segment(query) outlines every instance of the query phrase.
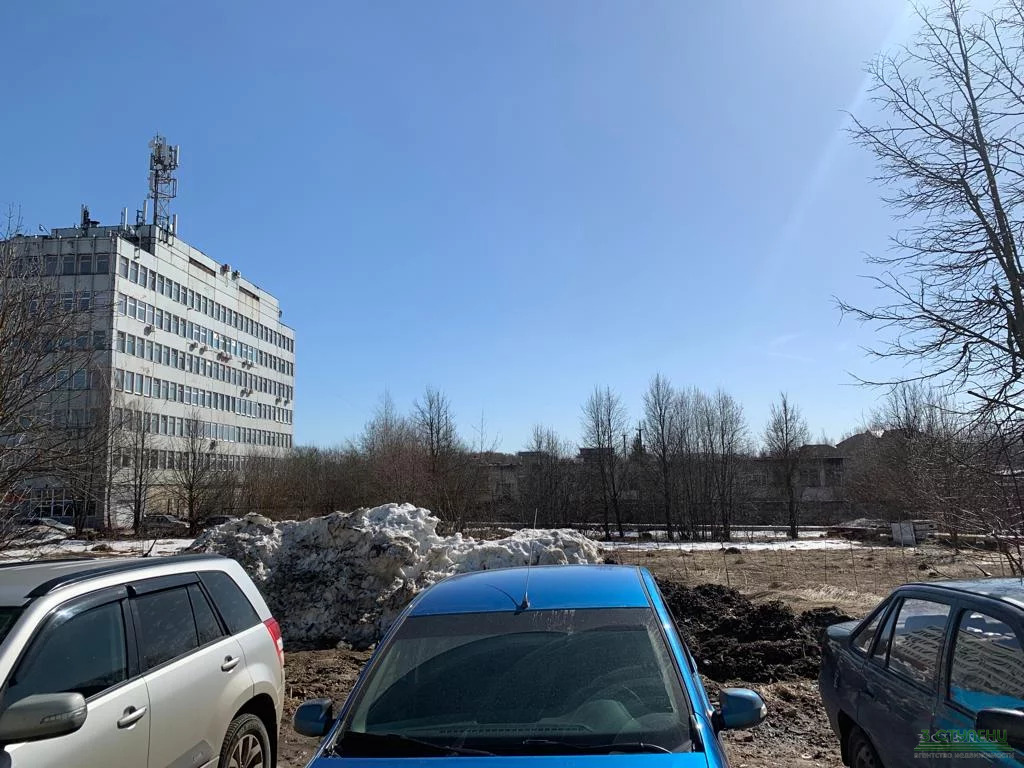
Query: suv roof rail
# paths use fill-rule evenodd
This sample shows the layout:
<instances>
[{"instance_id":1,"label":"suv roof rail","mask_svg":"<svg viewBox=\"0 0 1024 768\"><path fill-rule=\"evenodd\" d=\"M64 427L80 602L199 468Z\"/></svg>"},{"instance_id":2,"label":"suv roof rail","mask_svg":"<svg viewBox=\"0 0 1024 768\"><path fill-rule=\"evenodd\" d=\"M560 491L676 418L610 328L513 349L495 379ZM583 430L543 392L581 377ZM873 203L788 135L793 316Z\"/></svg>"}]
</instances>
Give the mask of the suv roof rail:
<instances>
[{"instance_id":1,"label":"suv roof rail","mask_svg":"<svg viewBox=\"0 0 1024 768\"><path fill-rule=\"evenodd\" d=\"M39 584L28 593L26 597L34 599L46 595L58 588L103 576L119 573L124 573L170 562L176 563L183 562L218 561L226 559L220 554L198 554L176 555L154 558L142 558L129 561L116 562L109 565L77 571L71 571ZM64 562L96 562L93 560L77 558L61 561Z\"/></svg>"}]
</instances>

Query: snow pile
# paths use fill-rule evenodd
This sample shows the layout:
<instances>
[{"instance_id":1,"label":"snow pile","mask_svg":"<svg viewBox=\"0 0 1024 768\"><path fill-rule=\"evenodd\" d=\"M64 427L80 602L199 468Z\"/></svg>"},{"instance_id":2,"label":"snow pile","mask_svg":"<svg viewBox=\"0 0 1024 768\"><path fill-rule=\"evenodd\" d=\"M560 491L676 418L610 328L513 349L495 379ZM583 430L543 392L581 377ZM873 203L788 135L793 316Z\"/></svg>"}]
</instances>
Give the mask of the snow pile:
<instances>
[{"instance_id":1,"label":"snow pile","mask_svg":"<svg viewBox=\"0 0 1024 768\"><path fill-rule=\"evenodd\" d=\"M460 536L442 537L436 531L439 521L430 511L407 504L392 504L300 521L273 522L256 514L210 529L197 538L189 552L216 552L239 561L262 591L290 647L322 647L344 643L360 649L375 643L400 611L417 592L450 574L528 564L531 559L534 565L599 562L598 544L572 530L524 530L497 541L478 541Z\"/></svg>"}]
</instances>

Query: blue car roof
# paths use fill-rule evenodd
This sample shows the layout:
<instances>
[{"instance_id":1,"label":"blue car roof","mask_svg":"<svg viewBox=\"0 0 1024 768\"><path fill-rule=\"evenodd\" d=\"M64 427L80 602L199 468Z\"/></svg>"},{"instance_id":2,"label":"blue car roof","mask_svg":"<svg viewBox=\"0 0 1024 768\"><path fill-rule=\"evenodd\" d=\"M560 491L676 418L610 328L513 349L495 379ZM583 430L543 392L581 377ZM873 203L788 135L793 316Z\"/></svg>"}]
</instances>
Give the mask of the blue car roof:
<instances>
[{"instance_id":1,"label":"blue car roof","mask_svg":"<svg viewBox=\"0 0 1024 768\"><path fill-rule=\"evenodd\" d=\"M591 565L561 565L529 568L525 567L479 571L450 577L424 591L411 610L411 616L505 611L516 611L522 600L529 570L529 609L535 610L600 608L605 607L628 608L652 607L642 579L641 569L631 566Z\"/></svg>"}]
</instances>

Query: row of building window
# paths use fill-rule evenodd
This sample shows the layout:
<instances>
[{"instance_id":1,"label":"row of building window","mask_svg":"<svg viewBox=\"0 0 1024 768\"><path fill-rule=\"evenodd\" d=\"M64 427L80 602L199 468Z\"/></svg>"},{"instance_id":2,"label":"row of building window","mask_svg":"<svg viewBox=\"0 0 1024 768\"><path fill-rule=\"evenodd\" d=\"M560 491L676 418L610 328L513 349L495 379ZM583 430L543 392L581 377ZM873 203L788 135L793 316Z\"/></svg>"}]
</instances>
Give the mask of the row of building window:
<instances>
[{"instance_id":1,"label":"row of building window","mask_svg":"<svg viewBox=\"0 0 1024 768\"><path fill-rule=\"evenodd\" d=\"M198 436L203 439L267 447L292 448L292 439L290 435L273 431L243 427L202 420L195 421L190 419L128 408L115 408L113 412L113 421L115 425L152 434L181 438Z\"/></svg>"},{"instance_id":2,"label":"row of building window","mask_svg":"<svg viewBox=\"0 0 1024 768\"><path fill-rule=\"evenodd\" d=\"M110 255L106 252L96 254L64 254L59 260L57 255L46 255L43 260L43 273L48 276L58 275L58 262L60 266L59 275L73 275L110 274Z\"/></svg>"},{"instance_id":3,"label":"row of building window","mask_svg":"<svg viewBox=\"0 0 1024 768\"><path fill-rule=\"evenodd\" d=\"M238 356L252 363L261 365L289 376L294 376L294 365L289 362L201 325L189 321L168 311L163 310L136 298L118 292L117 297L117 309L120 314L136 319L153 327L212 348L227 356Z\"/></svg>"},{"instance_id":4,"label":"row of building window","mask_svg":"<svg viewBox=\"0 0 1024 768\"><path fill-rule=\"evenodd\" d=\"M231 309L183 285L121 255L119 263L119 275L134 283L169 298L205 315L289 352L294 352L294 341L283 334L236 311Z\"/></svg>"},{"instance_id":5,"label":"row of building window","mask_svg":"<svg viewBox=\"0 0 1024 768\"><path fill-rule=\"evenodd\" d=\"M188 468L189 456L188 452L160 449L147 449L143 456L146 467L152 470L184 470ZM236 455L218 454L214 453L203 456L202 460L209 463L214 470L222 471L240 470L244 457ZM133 455L128 449L116 449L113 459L114 467L129 468L133 466Z\"/></svg>"},{"instance_id":6,"label":"row of building window","mask_svg":"<svg viewBox=\"0 0 1024 768\"><path fill-rule=\"evenodd\" d=\"M210 409L224 411L253 418L268 420L288 424L292 423L292 410L206 390L122 369L114 369L114 388L119 391L146 397L150 397Z\"/></svg>"},{"instance_id":7,"label":"row of building window","mask_svg":"<svg viewBox=\"0 0 1024 768\"><path fill-rule=\"evenodd\" d=\"M290 402L293 396L293 387L222 363L207 359L200 355L194 355L151 340L118 330L115 349L119 352L141 358L151 362L253 391L257 391Z\"/></svg>"}]
</instances>

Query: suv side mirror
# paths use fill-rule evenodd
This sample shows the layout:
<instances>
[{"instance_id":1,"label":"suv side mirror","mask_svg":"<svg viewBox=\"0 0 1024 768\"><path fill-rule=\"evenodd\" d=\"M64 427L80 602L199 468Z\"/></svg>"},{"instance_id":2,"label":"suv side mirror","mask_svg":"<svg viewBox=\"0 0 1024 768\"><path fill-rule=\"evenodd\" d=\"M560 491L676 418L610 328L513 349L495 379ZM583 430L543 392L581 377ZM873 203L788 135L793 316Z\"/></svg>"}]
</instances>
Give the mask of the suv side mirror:
<instances>
[{"instance_id":1,"label":"suv side mirror","mask_svg":"<svg viewBox=\"0 0 1024 768\"><path fill-rule=\"evenodd\" d=\"M750 728L762 722L767 715L767 708L759 694L752 690L740 688L723 688L720 693L718 710L714 714L712 720L715 731Z\"/></svg>"},{"instance_id":2,"label":"suv side mirror","mask_svg":"<svg viewBox=\"0 0 1024 768\"><path fill-rule=\"evenodd\" d=\"M329 730L333 722L333 701L329 699L312 699L304 702L297 708L293 717L293 729L300 735L318 738L322 738Z\"/></svg>"},{"instance_id":3,"label":"suv side mirror","mask_svg":"<svg viewBox=\"0 0 1024 768\"><path fill-rule=\"evenodd\" d=\"M85 723L87 715L87 707L84 697L78 693L55 693L29 696L15 702L0 712L0 744L6 744L46 739L65 735L78 730Z\"/></svg>"},{"instance_id":4,"label":"suv side mirror","mask_svg":"<svg viewBox=\"0 0 1024 768\"><path fill-rule=\"evenodd\" d=\"M991 708L980 710L977 714L975 724L978 731L996 731L1005 732L1007 740L1010 744L1017 746L1024 746L1024 712L1013 709Z\"/></svg>"}]
</instances>

